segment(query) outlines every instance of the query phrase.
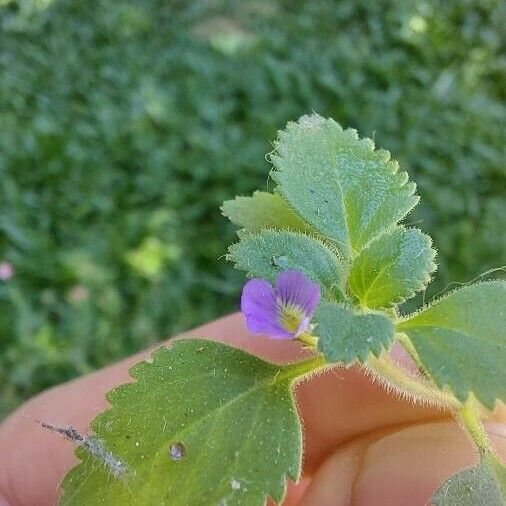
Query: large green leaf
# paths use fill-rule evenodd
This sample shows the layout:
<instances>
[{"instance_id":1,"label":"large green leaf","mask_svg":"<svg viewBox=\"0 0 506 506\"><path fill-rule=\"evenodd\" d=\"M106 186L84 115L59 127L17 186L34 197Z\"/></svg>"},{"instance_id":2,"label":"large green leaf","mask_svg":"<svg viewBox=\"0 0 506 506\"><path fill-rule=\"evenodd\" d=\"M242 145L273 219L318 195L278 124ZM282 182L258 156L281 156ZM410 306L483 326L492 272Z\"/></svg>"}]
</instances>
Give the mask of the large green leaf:
<instances>
[{"instance_id":1,"label":"large green leaf","mask_svg":"<svg viewBox=\"0 0 506 506\"><path fill-rule=\"evenodd\" d=\"M471 392L488 408L493 408L496 399L506 400L506 282L494 281L469 286L453 292L420 312L406 318L397 325L397 329L409 336L421 360L439 387L449 386L461 401L465 401Z\"/></svg>"},{"instance_id":2,"label":"large green leaf","mask_svg":"<svg viewBox=\"0 0 506 506\"><path fill-rule=\"evenodd\" d=\"M278 502L284 497L286 476L297 482L301 468L301 430L291 391L292 380L300 374L305 364L296 364L284 367L267 363L236 349L214 342L198 340L181 340L154 353L152 362L135 365L131 372L136 381L113 390L108 396L112 408L96 418L92 425L96 435L127 468L126 474L116 478L94 457L79 451L82 462L68 474L63 484L62 505L154 506L263 505L268 495Z\"/></svg>"},{"instance_id":3,"label":"large green leaf","mask_svg":"<svg viewBox=\"0 0 506 506\"><path fill-rule=\"evenodd\" d=\"M416 291L423 289L430 279L430 274L435 270L436 266L434 262L435 252L431 247L431 239L419 230L414 228L395 227L395 229L379 237L360 253L353 263L349 280L350 289L359 299L362 305L372 308L390 307L402 302L414 295Z\"/></svg>"},{"instance_id":4,"label":"large green leaf","mask_svg":"<svg viewBox=\"0 0 506 506\"><path fill-rule=\"evenodd\" d=\"M506 506L506 468L492 455L486 454L482 459L479 465L473 468L462 471L454 475L441 486L432 499L433 503L437 506Z\"/></svg>"},{"instance_id":5,"label":"large green leaf","mask_svg":"<svg viewBox=\"0 0 506 506\"><path fill-rule=\"evenodd\" d=\"M290 207L280 195L257 191L250 197L239 196L232 200L224 201L222 208L223 215L229 218L231 222L243 228L248 231L256 231L267 228L276 229L287 229L297 231L306 231L310 228Z\"/></svg>"},{"instance_id":6,"label":"large green leaf","mask_svg":"<svg viewBox=\"0 0 506 506\"><path fill-rule=\"evenodd\" d=\"M329 362L342 362L347 364L357 360L364 362L371 352L378 357L382 350L388 348L393 339L394 329L391 320L382 314L372 313L356 313L346 307L333 303L321 303L315 313L314 321L317 325L314 334L319 337L318 348Z\"/></svg>"},{"instance_id":7,"label":"large green leaf","mask_svg":"<svg viewBox=\"0 0 506 506\"><path fill-rule=\"evenodd\" d=\"M237 268L247 271L249 275L263 278L274 281L280 271L291 269L303 272L311 279L321 285L324 295L328 298L340 298L344 279L343 266L338 255L317 238L301 233L282 231L266 230L256 234L250 234L243 236L240 242L231 246L227 258L235 263Z\"/></svg>"},{"instance_id":8,"label":"large green leaf","mask_svg":"<svg viewBox=\"0 0 506 506\"><path fill-rule=\"evenodd\" d=\"M278 185L278 190L300 216L322 234L335 242L344 256L352 256L353 252L358 252L371 240L400 221L418 203L418 197L414 195L415 183L408 183L407 173L398 171L398 163L391 159L388 151L374 149L374 143L369 139L359 139L355 130L345 130L332 119L325 119L316 114L304 116L296 123L288 123L285 131L281 131L275 146L277 151L270 156L275 168L271 175Z\"/></svg>"}]
</instances>

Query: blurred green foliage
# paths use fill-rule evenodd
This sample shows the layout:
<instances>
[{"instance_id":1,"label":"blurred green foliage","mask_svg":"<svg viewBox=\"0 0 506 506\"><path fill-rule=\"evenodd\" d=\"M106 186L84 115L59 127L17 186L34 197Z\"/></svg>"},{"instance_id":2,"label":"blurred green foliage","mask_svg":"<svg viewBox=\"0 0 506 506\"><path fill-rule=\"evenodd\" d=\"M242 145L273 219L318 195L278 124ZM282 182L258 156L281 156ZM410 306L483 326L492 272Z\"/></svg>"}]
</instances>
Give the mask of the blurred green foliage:
<instances>
[{"instance_id":1,"label":"blurred green foliage","mask_svg":"<svg viewBox=\"0 0 506 506\"><path fill-rule=\"evenodd\" d=\"M503 29L506 24L506 4L498 0L403 0L237 1L121 0L0 0L0 260L11 262L17 271L12 279L0 283L0 414L45 387L94 369L141 348L160 338L235 309L243 276L232 271L222 258L234 231L218 213L222 200L268 187L266 153L272 149L269 143L286 121L314 110L355 128L390 150L417 183L424 201L408 219L433 235L439 250L439 290L451 281L465 281L505 260L505 252L505 69Z\"/></svg>"}]
</instances>

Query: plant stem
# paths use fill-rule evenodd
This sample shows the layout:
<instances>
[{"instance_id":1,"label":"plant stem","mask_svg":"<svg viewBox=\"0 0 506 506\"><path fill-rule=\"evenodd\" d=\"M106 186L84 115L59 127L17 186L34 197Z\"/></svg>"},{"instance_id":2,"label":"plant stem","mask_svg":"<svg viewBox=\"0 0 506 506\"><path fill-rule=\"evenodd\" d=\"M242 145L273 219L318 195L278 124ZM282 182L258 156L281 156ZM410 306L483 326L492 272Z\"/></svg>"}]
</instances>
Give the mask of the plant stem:
<instances>
[{"instance_id":1,"label":"plant stem","mask_svg":"<svg viewBox=\"0 0 506 506\"><path fill-rule=\"evenodd\" d=\"M285 369L283 375L286 375L287 377L296 378L312 372L316 370L332 364L328 364L322 354L319 354L309 359L301 362L296 362L285 366Z\"/></svg>"},{"instance_id":2,"label":"plant stem","mask_svg":"<svg viewBox=\"0 0 506 506\"><path fill-rule=\"evenodd\" d=\"M455 411L461 408L461 403L450 393L438 389L434 387L427 382L416 378L412 376L398 364L393 361L386 353L378 357L371 356L366 363L370 370L393 387L400 393L409 395L415 399L447 407Z\"/></svg>"},{"instance_id":3,"label":"plant stem","mask_svg":"<svg viewBox=\"0 0 506 506\"><path fill-rule=\"evenodd\" d=\"M318 338L315 337L308 333L303 333L297 337L298 340L307 346L313 348L315 348L318 342Z\"/></svg>"},{"instance_id":4,"label":"plant stem","mask_svg":"<svg viewBox=\"0 0 506 506\"><path fill-rule=\"evenodd\" d=\"M431 385L425 380L415 378L406 371L398 364L393 361L386 353L379 357L370 356L365 365L374 375L387 383L403 395L408 395L417 400L431 403L449 408L456 413L461 409L462 405L451 393L439 390ZM289 377L296 378L334 364L329 364L322 355L319 354L308 360L302 362L298 362L285 366L285 370L283 374Z\"/></svg>"},{"instance_id":5,"label":"plant stem","mask_svg":"<svg viewBox=\"0 0 506 506\"><path fill-rule=\"evenodd\" d=\"M458 417L466 430L482 454L491 450L486 432L480 420L475 407L474 399L472 397L458 410Z\"/></svg>"},{"instance_id":6,"label":"plant stem","mask_svg":"<svg viewBox=\"0 0 506 506\"><path fill-rule=\"evenodd\" d=\"M482 456L489 453L500 465L504 465L490 447L487 435L479 417L476 407L476 403L473 397L463 404L452 394L438 389L422 379L418 379L409 374L401 365L397 363L385 353L379 357L371 356L364 365L378 377L394 388L400 393L409 395L415 399L449 408L457 417L476 445ZM283 375L295 379L322 368L333 365L325 361L324 355L319 354L307 360L286 365Z\"/></svg>"}]
</instances>

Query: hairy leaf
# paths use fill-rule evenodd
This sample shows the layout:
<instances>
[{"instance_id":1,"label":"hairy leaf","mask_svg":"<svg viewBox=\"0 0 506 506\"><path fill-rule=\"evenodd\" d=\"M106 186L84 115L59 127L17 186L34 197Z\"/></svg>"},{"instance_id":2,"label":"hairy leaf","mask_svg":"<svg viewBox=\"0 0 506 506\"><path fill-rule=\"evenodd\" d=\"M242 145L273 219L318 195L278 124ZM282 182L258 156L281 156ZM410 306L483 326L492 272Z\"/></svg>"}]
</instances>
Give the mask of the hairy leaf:
<instances>
[{"instance_id":1,"label":"hairy leaf","mask_svg":"<svg viewBox=\"0 0 506 506\"><path fill-rule=\"evenodd\" d=\"M440 388L448 385L461 401L465 401L471 391L487 407L492 409L496 399L506 400L506 327L504 319L506 314L506 282L494 281L469 286L453 292L420 312L408 317L397 325L398 330L408 335L426 368Z\"/></svg>"},{"instance_id":2,"label":"hairy leaf","mask_svg":"<svg viewBox=\"0 0 506 506\"><path fill-rule=\"evenodd\" d=\"M343 266L338 256L320 240L302 233L283 231L266 230L256 234L250 234L243 236L240 242L231 246L227 258L235 262L237 268L247 271L249 275L264 278L273 282L280 271L291 269L303 272L311 279L321 285L324 296L331 298L340 298L344 279Z\"/></svg>"},{"instance_id":3,"label":"hairy leaf","mask_svg":"<svg viewBox=\"0 0 506 506\"><path fill-rule=\"evenodd\" d=\"M464 470L454 475L441 486L432 499L433 503L437 506L504 506L506 503L506 468L493 456L487 453L482 459L479 465L473 468Z\"/></svg>"},{"instance_id":4,"label":"hairy leaf","mask_svg":"<svg viewBox=\"0 0 506 506\"><path fill-rule=\"evenodd\" d=\"M272 174L280 193L298 213L305 220L322 234L335 242L343 255L347 257L361 250L367 243L402 219L418 203L418 197L414 195L415 183L408 183L407 173L398 171L398 163L392 160L388 151L374 149L374 143L369 139L359 139L355 130L345 130L332 119L325 119L316 114L309 116L303 116L297 123L289 122L285 131L281 131L275 146L277 151L270 157L276 169Z\"/></svg>"},{"instance_id":5,"label":"hairy leaf","mask_svg":"<svg viewBox=\"0 0 506 506\"><path fill-rule=\"evenodd\" d=\"M238 505L263 505L268 495L278 502L284 497L286 475L296 482L299 477L301 464L301 430L291 391L292 380L300 374L304 363L284 367L267 363L236 349L214 342L191 339L179 341L154 353L152 363L140 363L130 371L136 382L121 386L108 394L112 408L96 418L92 424L96 435L126 467L124 475L115 479L96 458L79 451L82 462L66 476L62 505L90 505L95 504L144 506L161 505L179 506Z\"/></svg>"},{"instance_id":6,"label":"hairy leaf","mask_svg":"<svg viewBox=\"0 0 506 506\"><path fill-rule=\"evenodd\" d=\"M378 308L391 307L404 301L414 295L416 291L423 289L430 279L430 274L435 270L436 266L434 262L435 252L431 247L431 239L419 230L414 228L395 227L395 229L381 236L364 249L354 261L351 270L349 282L350 289L359 299L362 305L372 308Z\"/></svg>"},{"instance_id":7,"label":"hairy leaf","mask_svg":"<svg viewBox=\"0 0 506 506\"><path fill-rule=\"evenodd\" d=\"M233 200L224 201L222 208L223 214L233 223L243 228L248 231L257 231L265 228L286 229L297 231L307 231L309 227L290 207L280 195L257 191L251 196L245 197L240 195Z\"/></svg>"},{"instance_id":8,"label":"hairy leaf","mask_svg":"<svg viewBox=\"0 0 506 506\"><path fill-rule=\"evenodd\" d=\"M356 360L364 362L370 353L378 355L389 346L393 339L394 329L391 320L382 314L370 313L356 313L346 307L333 303L321 303L316 312L314 319L317 325L314 333L319 337L318 348L329 362L343 362L347 364Z\"/></svg>"}]
</instances>

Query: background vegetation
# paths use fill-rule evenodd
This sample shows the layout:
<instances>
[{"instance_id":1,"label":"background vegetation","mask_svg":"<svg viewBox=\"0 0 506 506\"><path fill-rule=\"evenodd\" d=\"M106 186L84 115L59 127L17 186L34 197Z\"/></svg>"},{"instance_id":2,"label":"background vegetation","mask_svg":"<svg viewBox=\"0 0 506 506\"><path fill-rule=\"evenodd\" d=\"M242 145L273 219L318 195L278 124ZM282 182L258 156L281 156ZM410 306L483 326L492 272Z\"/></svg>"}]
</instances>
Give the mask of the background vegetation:
<instances>
[{"instance_id":1,"label":"background vegetation","mask_svg":"<svg viewBox=\"0 0 506 506\"><path fill-rule=\"evenodd\" d=\"M13 265L14 275L0 284L0 415L39 390L101 366L141 348L159 338L187 328L236 308L243 275L233 272L222 257L234 232L217 211L222 200L268 186L266 154L273 138L286 121L313 110L374 137L379 145L390 149L417 182L423 203L408 219L433 235L439 250L438 290L455 281L466 282L506 258L504 143L506 125L504 40L500 37L506 22L506 4L498 0L395 0L245 1L107 0L0 0L0 260Z\"/></svg>"}]
</instances>

